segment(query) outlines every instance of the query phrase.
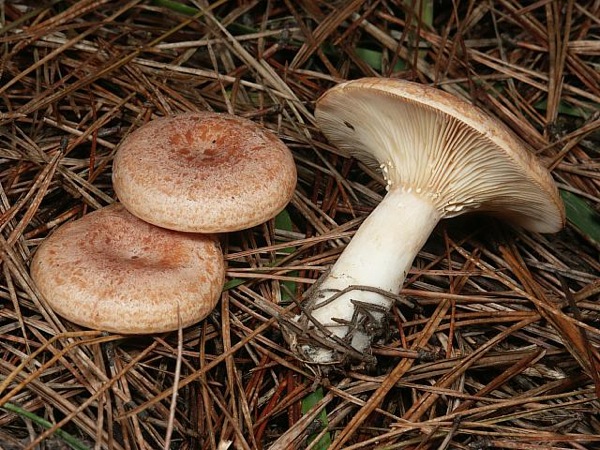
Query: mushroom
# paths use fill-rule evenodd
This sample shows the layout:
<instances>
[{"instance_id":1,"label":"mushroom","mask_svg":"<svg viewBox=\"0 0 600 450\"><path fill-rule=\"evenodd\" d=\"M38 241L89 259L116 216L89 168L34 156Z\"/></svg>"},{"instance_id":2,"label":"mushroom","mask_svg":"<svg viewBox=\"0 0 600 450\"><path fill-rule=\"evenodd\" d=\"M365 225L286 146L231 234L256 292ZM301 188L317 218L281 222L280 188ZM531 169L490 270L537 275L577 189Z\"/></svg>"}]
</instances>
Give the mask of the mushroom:
<instances>
[{"instance_id":1,"label":"mushroom","mask_svg":"<svg viewBox=\"0 0 600 450\"><path fill-rule=\"evenodd\" d=\"M208 112L196 112L153 120L135 131L121 144L114 158L113 173L113 186L119 199L131 213L152 224L179 231L208 233L237 231L263 223L281 211L290 200L296 186L296 169L290 150L275 134L247 119L227 114Z\"/></svg>"},{"instance_id":2,"label":"mushroom","mask_svg":"<svg viewBox=\"0 0 600 450\"><path fill-rule=\"evenodd\" d=\"M172 231L149 224L132 215L120 204L113 204L86 215L82 218L61 226L42 243L35 253L31 267L31 275L50 307L60 315L73 322L86 327L125 334L141 334L170 331L196 323L205 318L217 304L224 281L225 269L220 246L214 236Z\"/></svg>"},{"instance_id":3,"label":"mushroom","mask_svg":"<svg viewBox=\"0 0 600 450\"><path fill-rule=\"evenodd\" d=\"M340 355L332 349L344 346L352 360L370 349L372 335L382 324L383 317L390 309L394 295L398 294L415 257L440 219L475 211L490 213L531 231L547 233L560 231L564 224L564 209L557 190L548 171L533 157L523 142L501 123L465 101L431 87L397 79L364 78L339 84L325 93L317 102L315 115L318 125L330 142L370 166L378 167L387 183L387 195L364 221L329 272L318 281L304 304L303 313L295 318L296 324L288 329L286 337L294 349L309 362L324 364L337 362Z\"/></svg>"}]
</instances>

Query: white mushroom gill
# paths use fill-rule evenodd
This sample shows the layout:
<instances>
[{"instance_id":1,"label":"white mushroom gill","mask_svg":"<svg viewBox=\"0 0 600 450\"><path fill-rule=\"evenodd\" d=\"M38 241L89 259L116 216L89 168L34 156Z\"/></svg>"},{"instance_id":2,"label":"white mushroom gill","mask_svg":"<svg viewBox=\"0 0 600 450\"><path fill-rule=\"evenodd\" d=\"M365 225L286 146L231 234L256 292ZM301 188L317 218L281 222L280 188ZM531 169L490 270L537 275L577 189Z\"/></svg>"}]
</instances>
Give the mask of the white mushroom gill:
<instances>
[{"instance_id":1,"label":"white mushroom gill","mask_svg":"<svg viewBox=\"0 0 600 450\"><path fill-rule=\"evenodd\" d=\"M536 216L535 207L545 208L545 204L536 192L532 192L531 181L523 177L522 169L503 153L498 151L498 146L484 135L476 132L463 122L429 106L417 105L411 101L398 102L395 97L383 92L355 92L353 98L352 108L334 104L334 99L317 111L320 127L329 140L359 159L374 167L380 167L390 189L400 187L428 198L446 218L484 206L491 212L495 211L494 203L505 197L512 203L516 191L521 191L525 202L530 206L521 212Z\"/></svg>"},{"instance_id":2,"label":"white mushroom gill","mask_svg":"<svg viewBox=\"0 0 600 450\"><path fill-rule=\"evenodd\" d=\"M303 357L318 364L332 363L345 356L334 351L345 348L348 354L365 354L370 348L371 340L391 306L394 295L398 294L415 257L440 219L476 210L502 215L527 228L537 231L557 231L562 225L561 204L550 177L541 166L530 168L530 161L536 164L523 147L505 149L503 139L513 143L513 138L502 124L482 114L466 103L430 88L396 80L365 80L337 85L318 100L315 116L321 129L330 142L380 171L386 180L387 195L363 223L329 272L318 281L304 307L304 312L295 319L306 334L301 342L295 332L286 337ZM476 128L470 122L474 117L485 122ZM419 101L419 88L430 98ZM441 108L433 107L431 97L441 104ZM410 92L408 98L403 98L403 88ZM466 120L460 118L464 109Z\"/></svg>"}]
</instances>

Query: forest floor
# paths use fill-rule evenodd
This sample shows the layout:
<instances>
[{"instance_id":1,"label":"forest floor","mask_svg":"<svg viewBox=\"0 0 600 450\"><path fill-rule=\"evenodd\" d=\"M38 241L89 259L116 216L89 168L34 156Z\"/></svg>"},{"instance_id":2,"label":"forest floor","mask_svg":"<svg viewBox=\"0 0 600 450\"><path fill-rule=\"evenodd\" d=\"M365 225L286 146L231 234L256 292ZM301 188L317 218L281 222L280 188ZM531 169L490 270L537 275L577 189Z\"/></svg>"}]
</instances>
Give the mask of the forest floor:
<instances>
[{"instance_id":1,"label":"forest floor","mask_svg":"<svg viewBox=\"0 0 600 450\"><path fill-rule=\"evenodd\" d=\"M600 219L600 4L597 0L527 2L523 0L466 1L400 0L297 1L193 0L122 1L94 0L0 1L0 447L4 449L389 449L600 449ZM380 175L327 142L313 116L316 99L340 81L365 77L399 78L439 87L481 108L513 130L550 171L566 206L567 224L558 234L540 234L519 229L497 219L469 215L440 222L416 258L390 316L390 330L373 344L376 366L341 364L324 373L294 356L281 334L286 315L295 313L306 290L333 264L362 221L386 193ZM116 201L111 182L113 156L123 138L152 119L184 112L206 110L239 114L275 132L293 152L298 174L298 186L287 208L267 224L219 236L227 265L227 281L216 310L200 323L176 332L134 337L82 328L51 312L28 271L36 249L57 227Z\"/></svg>"}]
</instances>

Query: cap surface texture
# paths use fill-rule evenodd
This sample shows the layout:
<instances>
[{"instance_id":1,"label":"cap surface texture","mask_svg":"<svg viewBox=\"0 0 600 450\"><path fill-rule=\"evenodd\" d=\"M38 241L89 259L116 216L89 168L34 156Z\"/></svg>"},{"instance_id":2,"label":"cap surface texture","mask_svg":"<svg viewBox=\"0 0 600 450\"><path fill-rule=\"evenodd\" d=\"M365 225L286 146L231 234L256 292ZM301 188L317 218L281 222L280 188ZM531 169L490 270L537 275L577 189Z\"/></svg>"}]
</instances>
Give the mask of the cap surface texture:
<instances>
[{"instance_id":1,"label":"cap surface texture","mask_svg":"<svg viewBox=\"0 0 600 450\"><path fill-rule=\"evenodd\" d=\"M480 211L501 217L532 231L555 232L563 227L565 218L563 204L551 176L519 138L502 123L466 101L435 88L404 80L380 78L365 78L340 84L329 90L318 100L315 115L319 126L330 142L368 164L380 167L390 189L396 187L418 193L432 202L444 217L451 217L465 212Z\"/></svg>"},{"instance_id":2,"label":"cap surface texture","mask_svg":"<svg viewBox=\"0 0 600 450\"><path fill-rule=\"evenodd\" d=\"M196 323L206 317L217 304L224 280L225 268L219 244L213 236L181 233L153 226L133 216L121 204L113 204L60 227L44 241L36 251L31 266L31 275L48 304L60 315L73 322L86 327L125 334L139 334L169 331Z\"/></svg>"},{"instance_id":3,"label":"cap surface texture","mask_svg":"<svg viewBox=\"0 0 600 450\"><path fill-rule=\"evenodd\" d=\"M281 211L290 200L296 185L296 169L291 153L285 144L272 132L249 120L233 115L208 112L183 114L154 120L136 130L121 144L115 156L113 170L113 185L119 199L133 214L155 225L180 231L209 233L236 231L263 223Z\"/></svg>"}]
</instances>

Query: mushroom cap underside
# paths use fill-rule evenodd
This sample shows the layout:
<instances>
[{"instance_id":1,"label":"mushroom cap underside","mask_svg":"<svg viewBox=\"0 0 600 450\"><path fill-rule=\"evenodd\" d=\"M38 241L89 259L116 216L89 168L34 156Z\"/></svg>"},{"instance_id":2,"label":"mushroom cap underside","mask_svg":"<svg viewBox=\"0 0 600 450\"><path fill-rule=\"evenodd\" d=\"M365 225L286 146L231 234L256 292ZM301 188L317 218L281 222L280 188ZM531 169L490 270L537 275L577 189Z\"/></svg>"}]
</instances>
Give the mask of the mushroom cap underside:
<instances>
[{"instance_id":1,"label":"mushroom cap underside","mask_svg":"<svg viewBox=\"0 0 600 450\"><path fill-rule=\"evenodd\" d=\"M297 178L295 164L290 150L274 133L247 119L223 113L197 112L156 119L139 128L124 140L115 156L113 170L113 185L119 199L133 214L155 225L180 231L210 233L235 231L255 226L273 217L286 206L294 192Z\"/></svg>"},{"instance_id":2,"label":"mushroom cap underside","mask_svg":"<svg viewBox=\"0 0 600 450\"><path fill-rule=\"evenodd\" d=\"M380 167L390 189L402 189L415 192L430 199L443 217L452 217L466 212L481 211L501 217L527 229L540 232L557 232L564 226L565 216L563 204L551 176L519 138L502 123L465 101L432 87L398 79L366 78L340 84L329 90L318 100L315 113L318 125L330 142L369 165Z\"/></svg>"},{"instance_id":3,"label":"mushroom cap underside","mask_svg":"<svg viewBox=\"0 0 600 450\"><path fill-rule=\"evenodd\" d=\"M221 248L214 236L177 232L156 227L133 216L121 204L113 204L60 227L44 241L36 251L31 266L31 274L41 293L53 310L70 321L86 327L125 334L139 334L169 331L198 322L207 316L217 304L224 281L225 269Z\"/></svg>"}]
</instances>

